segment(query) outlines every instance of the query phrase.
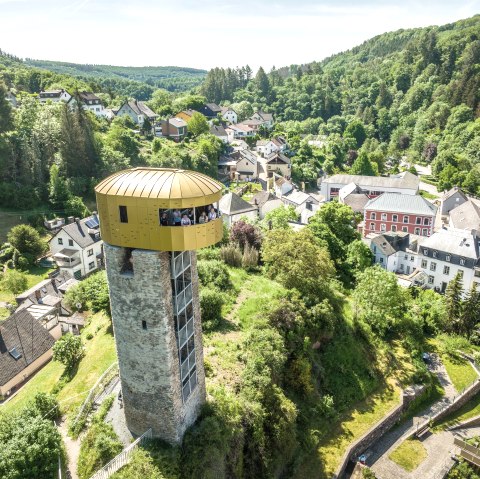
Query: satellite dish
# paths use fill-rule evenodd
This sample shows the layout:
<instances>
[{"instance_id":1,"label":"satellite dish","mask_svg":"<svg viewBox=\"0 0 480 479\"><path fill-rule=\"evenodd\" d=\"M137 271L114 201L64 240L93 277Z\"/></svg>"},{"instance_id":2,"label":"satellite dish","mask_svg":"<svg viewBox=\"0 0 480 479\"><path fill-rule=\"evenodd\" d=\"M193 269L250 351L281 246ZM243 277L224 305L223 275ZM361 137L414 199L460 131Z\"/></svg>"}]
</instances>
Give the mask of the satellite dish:
<instances>
[{"instance_id":1,"label":"satellite dish","mask_svg":"<svg viewBox=\"0 0 480 479\"><path fill-rule=\"evenodd\" d=\"M76 305L75 305L78 310L80 310L82 307L82 303L76 303Z\"/></svg>"}]
</instances>

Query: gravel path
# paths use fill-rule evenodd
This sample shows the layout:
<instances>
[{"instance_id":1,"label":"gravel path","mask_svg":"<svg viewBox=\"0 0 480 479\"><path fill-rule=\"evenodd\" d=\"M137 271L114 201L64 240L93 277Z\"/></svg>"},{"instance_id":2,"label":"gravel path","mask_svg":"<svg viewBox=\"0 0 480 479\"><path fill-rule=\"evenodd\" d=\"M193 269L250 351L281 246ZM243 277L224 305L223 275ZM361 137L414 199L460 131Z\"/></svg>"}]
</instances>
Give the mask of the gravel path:
<instances>
[{"instance_id":1,"label":"gravel path","mask_svg":"<svg viewBox=\"0 0 480 479\"><path fill-rule=\"evenodd\" d=\"M80 450L80 438L75 440L71 438L68 434L68 428L64 417L63 416L57 424L58 429L61 434L65 446L67 457L67 469L66 473L68 479L78 479L77 471L77 467Z\"/></svg>"}]
</instances>

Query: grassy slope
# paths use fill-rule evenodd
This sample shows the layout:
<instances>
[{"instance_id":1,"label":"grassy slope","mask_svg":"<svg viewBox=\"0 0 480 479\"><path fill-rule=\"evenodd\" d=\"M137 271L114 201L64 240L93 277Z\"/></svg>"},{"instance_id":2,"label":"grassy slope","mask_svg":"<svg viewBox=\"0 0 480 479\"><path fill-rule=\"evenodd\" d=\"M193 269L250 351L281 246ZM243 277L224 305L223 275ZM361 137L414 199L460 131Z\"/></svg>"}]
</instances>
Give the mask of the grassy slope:
<instances>
[{"instance_id":1,"label":"grassy slope","mask_svg":"<svg viewBox=\"0 0 480 479\"><path fill-rule=\"evenodd\" d=\"M468 361L461 358L453 358L447 355L443 355L442 360L449 376L457 391L460 392L466 387L473 383L473 382L477 377L477 375L473 368Z\"/></svg>"},{"instance_id":2,"label":"grassy slope","mask_svg":"<svg viewBox=\"0 0 480 479\"><path fill-rule=\"evenodd\" d=\"M100 376L116 359L116 354L113 336L110 331L110 320L102 314L92 315L88 324L82 332L86 350L85 357L81 360L76 373L72 380L66 383L57 396L63 412L68 415L80 405L88 392ZM0 414L14 412L22 408L33 396L37 392L51 392L55 385L61 380L64 370L64 366L57 362L51 361L31 379L25 385L16 396L0 408ZM90 340L84 339L89 332L95 336Z\"/></svg>"}]
</instances>

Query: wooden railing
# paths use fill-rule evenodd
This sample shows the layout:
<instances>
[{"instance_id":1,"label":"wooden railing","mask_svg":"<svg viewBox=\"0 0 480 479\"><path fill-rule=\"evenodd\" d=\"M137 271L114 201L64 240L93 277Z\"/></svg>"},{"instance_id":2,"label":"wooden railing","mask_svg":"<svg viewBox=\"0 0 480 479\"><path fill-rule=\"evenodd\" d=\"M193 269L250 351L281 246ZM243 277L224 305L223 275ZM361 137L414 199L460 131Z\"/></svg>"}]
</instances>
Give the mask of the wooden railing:
<instances>
[{"instance_id":1,"label":"wooden railing","mask_svg":"<svg viewBox=\"0 0 480 479\"><path fill-rule=\"evenodd\" d=\"M480 466L480 449L474 446L469 444L460 438L456 436L454 439L454 445L460 448L460 456L476 466Z\"/></svg>"},{"instance_id":2,"label":"wooden railing","mask_svg":"<svg viewBox=\"0 0 480 479\"><path fill-rule=\"evenodd\" d=\"M131 444L102 468L93 475L90 479L107 479L121 468L128 464L130 460L135 449L143 445L149 441L152 437L152 429L148 429L143 435L138 438Z\"/></svg>"}]
</instances>

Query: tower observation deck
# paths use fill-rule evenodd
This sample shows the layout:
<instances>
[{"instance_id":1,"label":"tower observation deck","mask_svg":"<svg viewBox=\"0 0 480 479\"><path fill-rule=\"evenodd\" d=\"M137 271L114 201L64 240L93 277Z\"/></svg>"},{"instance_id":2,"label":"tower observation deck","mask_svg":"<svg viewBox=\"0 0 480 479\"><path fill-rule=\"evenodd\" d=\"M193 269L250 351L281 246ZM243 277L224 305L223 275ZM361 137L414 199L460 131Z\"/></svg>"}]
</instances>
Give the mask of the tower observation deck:
<instances>
[{"instance_id":1,"label":"tower observation deck","mask_svg":"<svg viewBox=\"0 0 480 479\"><path fill-rule=\"evenodd\" d=\"M218 205L224 186L207 176L193 171L174 169L136 168L113 174L95 187L102 238L104 242L106 265L126 422L133 434L140 435L151 427L154 435L172 443L181 442L185 429L194 422L205 399L205 378L203 360L202 336L195 250L219 242L223 234L223 225Z\"/></svg>"}]
</instances>

